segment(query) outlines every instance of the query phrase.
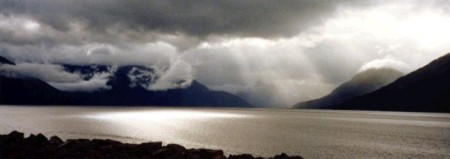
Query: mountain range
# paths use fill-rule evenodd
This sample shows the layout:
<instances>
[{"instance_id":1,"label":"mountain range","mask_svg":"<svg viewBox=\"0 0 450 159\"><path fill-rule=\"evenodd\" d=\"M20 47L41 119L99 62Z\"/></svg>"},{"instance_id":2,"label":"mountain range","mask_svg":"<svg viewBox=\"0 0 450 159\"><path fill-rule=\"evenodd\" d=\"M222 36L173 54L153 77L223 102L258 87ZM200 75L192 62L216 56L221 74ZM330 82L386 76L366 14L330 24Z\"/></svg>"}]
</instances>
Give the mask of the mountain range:
<instances>
[{"instance_id":1,"label":"mountain range","mask_svg":"<svg viewBox=\"0 0 450 159\"><path fill-rule=\"evenodd\" d=\"M66 72L80 74L84 80L89 80L102 73L111 73L108 77L106 84L109 88L92 91L70 91L62 90L51 83L35 78L10 76L0 73L0 104L19 105L76 105L85 106L89 105L104 106L199 106L222 107L253 107L249 103L237 96L223 91L214 91L194 80L187 87L162 90L153 90L146 87L150 84L154 84L157 79L155 70L149 67L132 65L116 67L112 74L111 71L113 66L99 65L70 65L60 64ZM361 110L407 111L428 112L450 112L450 53L433 61L421 68L406 75L396 70L387 68L369 69L360 72L351 79L338 87L328 95L321 98L296 104L294 108ZM0 65L15 65L15 63L3 57L0 57ZM177 84L182 84L187 81L177 81Z\"/></svg>"},{"instance_id":2,"label":"mountain range","mask_svg":"<svg viewBox=\"0 0 450 159\"><path fill-rule=\"evenodd\" d=\"M252 105L240 98L227 92L211 90L197 81L192 81L190 85L185 88L179 88L164 90L150 90L144 87L144 82L154 82L155 78L152 74L153 69L141 66L120 66L108 79L107 84L110 89L102 89L95 91L88 92L84 91L66 91L60 90L41 80L34 78L23 78L0 75L0 104L21 105L78 105L85 106L89 105L106 106L198 106L221 107L252 107ZM76 72L82 75L84 80L89 80L96 74L106 72L112 66L92 65L81 66L73 65L62 65L65 71L70 72ZM14 65L14 62L8 60L0 56L0 65ZM133 75L133 80L130 75Z\"/></svg>"},{"instance_id":3,"label":"mountain range","mask_svg":"<svg viewBox=\"0 0 450 159\"><path fill-rule=\"evenodd\" d=\"M450 53L449 53L431 62L425 66L419 69L399 78L393 82L387 85L369 93L358 95L354 97L346 99L345 98L341 101L319 106L313 108L326 109L362 110L402 111L425 112L450 112ZM294 106L295 108L306 105L298 104ZM343 88L345 84L337 88Z\"/></svg>"}]
</instances>

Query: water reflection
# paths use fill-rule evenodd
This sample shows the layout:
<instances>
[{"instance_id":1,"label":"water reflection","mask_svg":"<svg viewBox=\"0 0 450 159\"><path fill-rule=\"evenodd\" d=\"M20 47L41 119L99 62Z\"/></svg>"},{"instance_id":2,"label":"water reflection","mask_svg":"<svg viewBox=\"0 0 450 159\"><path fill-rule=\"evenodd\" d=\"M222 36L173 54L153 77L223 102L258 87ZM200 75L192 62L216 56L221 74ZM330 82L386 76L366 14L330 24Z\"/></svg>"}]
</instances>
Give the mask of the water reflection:
<instances>
[{"instance_id":1,"label":"water reflection","mask_svg":"<svg viewBox=\"0 0 450 159\"><path fill-rule=\"evenodd\" d=\"M220 118L235 118L248 117L248 115L237 114L227 113L223 113L203 111L175 110L149 110L145 111L139 111L117 112L113 112L101 113L86 115L86 117L91 118L101 119L120 120L144 121L167 121L171 120L190 119L197 119Z\"/></svg>"},{"instance_id":2,"label":"water reflection","mask_svg":"<svg viewBox=\"0 0 450 159\"><path fill-rule=\"evenodd\" d=\"M211 134L202 134L202 132L209 133L213 133L208 130L218 125L211 125L211 123L217 123L225 121L235 120L252 117L252 115L227 112L217 112L205 110L150 110L145 110L124 111L116 112L104 112L88 114L84 115L84 118L101 123L93 129L101 129L102 132L107 132L112 135L123 136L127 136L138 139L165 141L166 143L175 142L190 146L205 146L202 144L193 142L192 138L203 138Z\"/></svg>"}]
</instances>

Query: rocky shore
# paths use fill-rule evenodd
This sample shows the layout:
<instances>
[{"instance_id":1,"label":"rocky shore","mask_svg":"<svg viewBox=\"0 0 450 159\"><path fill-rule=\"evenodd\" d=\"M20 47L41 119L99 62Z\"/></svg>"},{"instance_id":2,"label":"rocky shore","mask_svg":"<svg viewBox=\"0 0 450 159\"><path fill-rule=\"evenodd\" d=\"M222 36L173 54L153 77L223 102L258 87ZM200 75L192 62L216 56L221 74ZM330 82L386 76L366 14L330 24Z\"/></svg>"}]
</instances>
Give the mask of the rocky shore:
<instances>
[{"instance_id":1,"label":"rocky shore","mask_svg":"<svg viewBox=\"0 0 450 159\"><path fill-rule=\"evenodd\" d=\"M47 137L41 134L35 135L31 134L29 137L25 138L24 133L14 131L6 135L0 135L0 158L23 159L53 159L57 158L68 159L148 159L230 159L264 159L261 157L255 157L249 154L229 155L227 158L222 150L200 149L187 149L181 145L171 144L163 146L161 142L150 142L138 144L129 144L107 139L108 140L92 139L94 140L84 139L69 139L65 141L56 136L53 136L48 139ZM284 153L270 158L271 159L303 159L299 156L288 156Z\"/></svg>"}]
</instances>

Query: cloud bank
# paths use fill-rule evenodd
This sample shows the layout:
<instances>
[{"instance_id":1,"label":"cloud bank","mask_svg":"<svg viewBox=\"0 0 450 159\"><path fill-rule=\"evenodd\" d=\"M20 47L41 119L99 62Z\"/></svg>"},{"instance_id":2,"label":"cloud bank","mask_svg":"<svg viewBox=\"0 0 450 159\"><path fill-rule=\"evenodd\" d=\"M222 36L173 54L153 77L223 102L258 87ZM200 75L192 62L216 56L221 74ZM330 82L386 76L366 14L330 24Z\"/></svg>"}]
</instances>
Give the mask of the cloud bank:
<instances>
[{"instance_id":1,"label":"cloud bank","mask_svg":"<svg viewBox=\"0 0 450 159\"><path fill-rule=\"evenodd\" d=\"M398 70L402 72L409 72L413 71L411 70L409 65L403 62L392 59L388 57L381 59L376 59L365 64L357 71L359 72L363 72L370 69L390 68L392 68Z\"/></svg>"},{"instance_id":2,"label":"cloud bank","mask_svg":"<svg viewBox=\"0 0 450 159\"><path fill-rule=\"evenodd\" d=\"M110 73L106 73L96 74L88 80L83 80L82 74L76 73L72 73L65 71L63 67L59 65L48 64L24 63L20 63L15 65L0 65L0 74L6 76L17 78L24 78L39 79L44 81L48 83L56 88L60 90L67 91L79 91L90 92L103 89L110 89L110 87L106 84L109 79Z\"/></svg>"},{"instance_id":3,"label":"cloud bank","mask_svg":"<svg viewBox=\"0 0 450 159\"><path fill-rule=\"evenodd\" d=\"M112 74L106 73L102 73L100 74L95 74L91 79L87 80L79 80L75 82L48 82L50 85L58 89L63 91L74 92L92 92L102 90L107 90L112 88L107 84L111 75Z\"/></svg>"},{"instance_id":4,"label":"cloud bank","mask_svg":"<svg viewBox=\"0 0 450 159\"><path fill-rule=\"evenodd\" d=\"M1 65L0 68L0 72L3 76L4 75L11 77L20 78L26 77L24 78L35 78L43 80L43 81L59 83L66 82L76 82L81 80L81 76L78 74L74 74L64 71L63 67L59 66L60 65L45 64L23 63L18 63L20 64L12 65Z\"/></svg>"}]
</instances>

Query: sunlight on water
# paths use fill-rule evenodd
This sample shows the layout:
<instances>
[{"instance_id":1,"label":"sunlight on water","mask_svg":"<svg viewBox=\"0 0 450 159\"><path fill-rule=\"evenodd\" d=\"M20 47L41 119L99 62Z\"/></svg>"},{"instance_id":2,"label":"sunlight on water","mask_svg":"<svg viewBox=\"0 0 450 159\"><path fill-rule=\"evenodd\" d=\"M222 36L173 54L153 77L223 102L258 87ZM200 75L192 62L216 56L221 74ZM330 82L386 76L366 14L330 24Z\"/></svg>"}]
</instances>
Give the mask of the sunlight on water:
<instances>
[{"instance_id":1,"label":"sunlight on water","mask_svg":"<svg viewBox=\"0 0 450 159\"><path fill-rule=\"evenodd\" d=\"M160 140L168 142L175 142L194 146L196 143L188 139L200 134L198 130L209 132L205 130L211 129L211 125L207 123L216 123L213 121L227 121L253 117L249 114L245 114L202 110L146 110L112 111L96 113L91 113L83 115L83 117L99 123L94 129L99 129L101 130L96 132L107 132L108 134L120 136L126 136L137 139L141 139Z\"/></svg>"},{"instance_id":2,"label":"sunlight on water","mask_svg":"<svg viewBox=\"0 0 450 159\"><path fill-rule=\"evenodd\" d=\"M152 110L148 111L139 111L121 112L117 112L99 113L85 116L89 118L102 119L124 120L143 121L166 121L170 120L191 119L199 119L222 118L236 118L249 117L249 115L245 115L226 113L209 112L203 111L198 111L176 110Z\"/></svg>"}]
</instances>

